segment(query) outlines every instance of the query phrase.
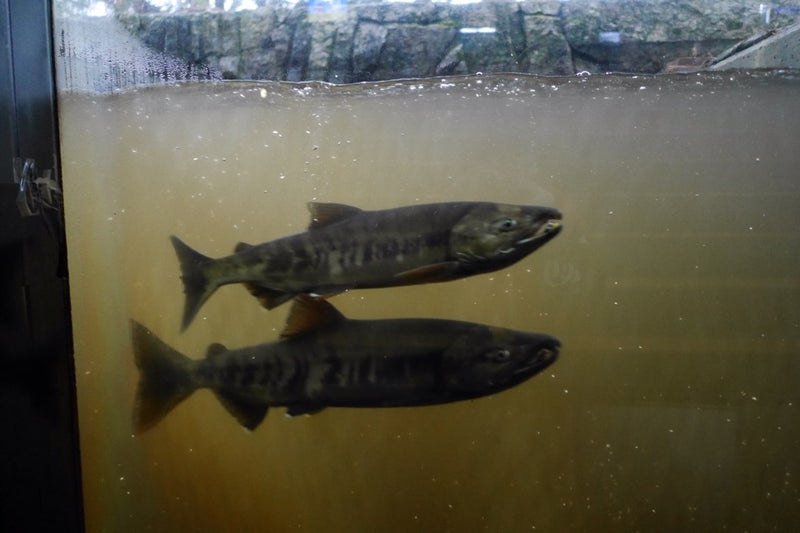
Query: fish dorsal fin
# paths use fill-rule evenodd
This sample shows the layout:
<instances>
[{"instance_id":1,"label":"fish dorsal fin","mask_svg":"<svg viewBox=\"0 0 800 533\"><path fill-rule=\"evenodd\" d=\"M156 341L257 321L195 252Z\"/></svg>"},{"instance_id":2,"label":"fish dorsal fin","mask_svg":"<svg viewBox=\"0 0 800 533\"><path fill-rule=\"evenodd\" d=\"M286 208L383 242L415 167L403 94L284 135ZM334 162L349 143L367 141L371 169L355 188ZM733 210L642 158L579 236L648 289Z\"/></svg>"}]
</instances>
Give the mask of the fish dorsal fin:
<instances>
[{"instance_id":1,"label":"fish dorsal fin","mask_svg":"<svg viewBox=\"0 0 800 533\"><path fill-rule=\"evenodd\" d=\"M206 358L212 358L218 356L223 353L227 352L228 350L223 344L219 343L213 343L209 345L206 354Z\"/></svg>"},{"instance_id":2,"label":"fish dorsal fin","mask_svg":"<svg viewBox=\"0 0 800 533\"><path fill-rule=\"evenodd\" d=\"M311 215L311 220L309 224L309 229L317 229L349 218L363 212L362 210L356 207L344 204L309 202L307 205Z\"/></svg>"},{"instance_id":3,"label":"fish dorsal fin","mask_svg":"<svg viewBox=\"0 0 800 533\"><path fill-rule=\"evenodd\" d=\"M254 247L254 245L242 242L238 242L234 249L234 253L239 253L250 249Z\"/></svg>"},{"instance_id":4,"label":"fish dorsal fin","mask_svg":"<svg viewBox=\"0 0 800 533\"><path fill-rule=\"evenodd\" d=\"M332 305L322 298L317 298L304 294L297 296L294 300L287 319L286 324L281 334L281 338L286 339L294 337L313 330L345 320L345 317Z\"/></svg>"}]
</instances>

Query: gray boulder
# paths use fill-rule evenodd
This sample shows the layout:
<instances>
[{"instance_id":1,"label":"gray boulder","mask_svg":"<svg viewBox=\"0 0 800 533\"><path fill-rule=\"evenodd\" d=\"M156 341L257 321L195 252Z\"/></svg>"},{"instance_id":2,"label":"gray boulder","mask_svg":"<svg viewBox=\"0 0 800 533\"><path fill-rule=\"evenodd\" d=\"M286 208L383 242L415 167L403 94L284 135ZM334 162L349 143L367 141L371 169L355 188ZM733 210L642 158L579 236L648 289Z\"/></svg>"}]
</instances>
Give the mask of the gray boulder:
<instances>
[{"instance_id":1,"label":"gray boulder","mask_svg":"<svg viewBox=\"0 0 800 533\"><path fill-rule=\"evenodd\" d=\"M196 69L200 64L221 72L224 78L333 81L337 83L480 72L519 72L547 75L566 75L581 71L651 73L689 66L700 68L742 39L797 20L800 15L789 0L779 0L762 9L747 0L583 0L579 1L533 0L520 1L486 0L475 4L457 5L420 1L413 3L350 3L348 11L328 16L310 15L304 1L290 8L277 3L254 11L127 15L119 18L122 24L152 50L184 61Z\"/></svg>"}]
</instances>

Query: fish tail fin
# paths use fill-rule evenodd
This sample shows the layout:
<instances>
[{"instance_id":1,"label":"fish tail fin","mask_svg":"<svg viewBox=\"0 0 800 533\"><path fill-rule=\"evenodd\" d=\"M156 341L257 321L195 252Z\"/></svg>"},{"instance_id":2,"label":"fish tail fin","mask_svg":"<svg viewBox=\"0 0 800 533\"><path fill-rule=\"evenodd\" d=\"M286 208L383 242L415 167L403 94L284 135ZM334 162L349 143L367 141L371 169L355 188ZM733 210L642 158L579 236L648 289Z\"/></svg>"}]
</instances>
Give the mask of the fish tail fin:
<instances>
[{"instance_id":1,"label":"fish tail fin","mask_svg":"<svg viewBox=\"0 0 800 533\"><path fill-rule=\"evenodd\" d=\"M163 342L144 326L135 321L131 321L132 340L136 365L140 373L140 379L137 389L133 415L133 427L136 434L142 433L156 424L176 406L194 392L197 386L192 377L192 370L195 363Z\"/></svg>"},{"instance_id":2,"label":"fish tail fin","mask_svg":"<svg viewBox=\"0 0 800 533\"><path fill-rule=\"evenodd\" d=\"M194 250L174 235L170 238L180 263L181 277L184 285L185 301L184 311L182 320L181 331L185 331L203 304L217 288L216 284L211 284L203 268L205 264L209 263L212 259Z\"/></svg>"}]
</instances>

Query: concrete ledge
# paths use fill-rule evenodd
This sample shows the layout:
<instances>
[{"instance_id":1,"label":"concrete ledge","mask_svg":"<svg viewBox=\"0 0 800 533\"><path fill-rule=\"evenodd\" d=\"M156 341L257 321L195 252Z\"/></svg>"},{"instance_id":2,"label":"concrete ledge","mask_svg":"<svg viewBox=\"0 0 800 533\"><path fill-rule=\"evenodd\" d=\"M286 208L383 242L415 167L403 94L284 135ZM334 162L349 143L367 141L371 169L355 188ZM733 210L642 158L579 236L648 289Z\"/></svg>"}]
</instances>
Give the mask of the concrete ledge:
<instances>
[{"instance_id":1,"label":"concrete ledge","mask_svg":"<svg viewBox=\"0 0 800 533\"><path fill-rule=\"evenodd\" d=\"M800 23L791 26L762 41L731 56L711 66L709 70L779 68L800 68Z\"/></svg>"}]
</instances>

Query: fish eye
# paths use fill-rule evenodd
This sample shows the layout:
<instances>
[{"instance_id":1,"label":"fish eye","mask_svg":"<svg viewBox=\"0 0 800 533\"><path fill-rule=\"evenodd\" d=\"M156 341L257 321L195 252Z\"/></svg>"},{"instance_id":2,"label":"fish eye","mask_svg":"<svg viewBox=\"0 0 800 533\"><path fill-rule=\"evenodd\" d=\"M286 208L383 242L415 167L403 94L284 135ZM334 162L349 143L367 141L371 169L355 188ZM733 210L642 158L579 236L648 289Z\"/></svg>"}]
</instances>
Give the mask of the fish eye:
<instances>
[{"instance_id":1,"label":"fish eye","mask_svg":"<svg viewBox=\"0 0 800 533\"><path fill-rule=\"evenodd\" d=\"M486 353L485 356L488 359L494 362L503 362L508 361L511 357L511 351L504 349L498 349Z\"/></svg>"},{"instance_id":2,"label":"fish eye","mask_svg":"<svg viewBox=\"0 0 800 533\"><path fill-rule=\"evenodd\" d=\"M509 217L510 218L505 218L497 222L497 228L501 231L509 231L516 227L517 223L517 220Z\"/></svg>"}]
</instances>

